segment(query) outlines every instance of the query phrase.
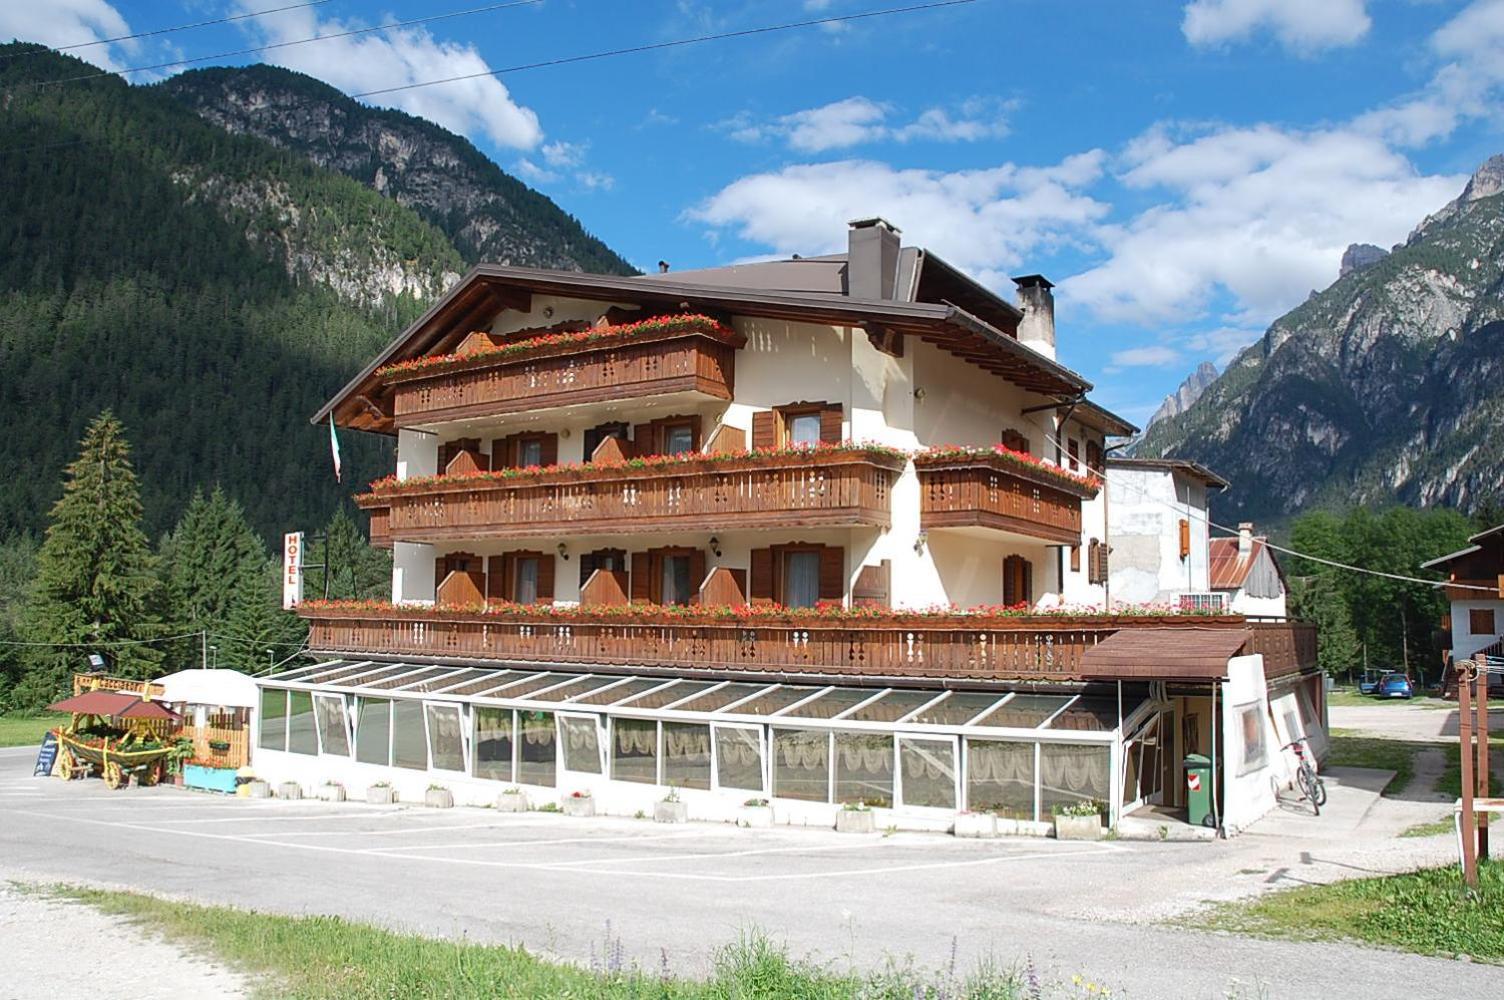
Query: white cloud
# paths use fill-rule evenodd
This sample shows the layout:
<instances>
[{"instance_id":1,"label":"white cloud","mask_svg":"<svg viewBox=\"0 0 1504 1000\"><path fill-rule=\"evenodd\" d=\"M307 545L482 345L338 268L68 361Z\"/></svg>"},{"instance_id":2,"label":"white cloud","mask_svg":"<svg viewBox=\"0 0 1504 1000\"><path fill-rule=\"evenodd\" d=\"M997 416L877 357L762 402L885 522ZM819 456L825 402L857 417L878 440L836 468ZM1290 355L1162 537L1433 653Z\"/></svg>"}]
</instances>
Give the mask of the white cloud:
<instances>
[{"instance_id":1,"label":"white cloud","mask_svg":"<svg viewBox=\"0 0 1504 1000\"><path fill-rule=\"evenodd\" d=\"M560 178L559 174L540 166L527 157L516 162L513 168L513 173L534 185L549 184L557 182Z\"/></svg>"},{"instance_id":2,"label":"white cloud","mask_svg":"<svg viewBox=\"0 0 1504 1000\"><path fill-rule=\"evenodd\" d=\"M582 144L571 143L560 140L544 144L539 150L543 156L546 163L554 167L574 167L583 162L586 146Z\"/></svg>"},{"instance_id":3,"label":"white cloud","mask_svg":"<svg viewBox=\"0 0 1504 1000\"><path fill-rule=\"evenodd\" d=\"M848 220L878 214L905 228L905 240L927 246L996 287L1004 283L1004 271L1045 248L1073 238L1100 220L1108 207L1079 190L1099 178L1104 155L1095 150L1040 169L1009 164L987 169L948 172L897 168L876 161L852 160L792 166L739 179L689 211L686 216L712 227L712 233L729 228L742 238L771 247L780 254L829 252L843 247Z\"/></svg>"},{"instance_id":4,"label":"white cloud","mask_svg":"<svg viewBox=\"0 0 1504 1000\"><path fill-rule=\"evenodd\" d=\"M1111 354L1107 368L1109 371L1130 367L1166 367L1179 363L1182 357L1180 351L1165 345L1152 345L1115 351Z\"/></svg>"},{"instance_id":5,"label":"white cloud","mask_svg":"<svg viewBox=\"0 0 1504 1000\"><path fill-rule=\"evenodd\" d=\"M1258 329L1239 327L1224 327L1192 335L1184 340L1186 348L1200 355L1210 354L1219 369L1225 369L1237 354L1262 337L1263 331Z\"/></svg>"},{"instance_id":6,"label":"white cloud","mask_svg":"<svg viewBox=\"0 0 1504 1000\"><path fill-rule=\"evenodd\" d=\"M274 49L261 54L266 61L312 75L352 94L489 70L488 64L473 45L437 40L421 27L377 32ZM373 103L399 108L474 139L483 137L502 147L531 150L541 142L543 133L536 113L514 101L505 83L493 76L470 79L369 97ZM241 23L247 33L265 44L348 31L358 23L321 18L306 8ZM242 11L256 10L263 0L239 0Z\"/></svg>"},{"instance_id":7,"label":"white cloud","mask_svg":"<svg viewBox=\"0 0 1504 1000\"><path fill-rule=\"evenodd\" d=\"M1245 40L1261 30L1271 33L1287 49L1304 54L1328 47L1351 45L1365 37L1372 23L1366 11L1366 0L1194 0L1185 6L1182 27L1183 35L1192 45L1207 46Z\"/></svg>"},{"instance_id":8,"label":"white cloud","mask_svg":"<svg viewBox=\"0 0 1504 1000\"><path fill-rule=\"evenodd\" d=\"M34 42L53 47L73 46L131 33L127 20L106 0L51 0L45 3L11 0L0 4L0 40L15 39ZM70 54L108 70L124 69L113 53L115 46L127 52L139 51L139 45L133 41L112 46L97 45L71 50Z\"/></svg>"},{"instance_id":9,"label":"white cloud","mask_svg":"<svg viewBox=\"0 0 1504 1000\"><path fill-rule=\"evenodd\" d=\"M854 96L813 108L791 113L760 123L744 112L732 117L720 125L733 139L750 143L779 138L797 153L817 153L881 141L907 142L918 141L957 142L1001 137L1008 133L1007 114L1015 105L995 98L971 97L952 108L936 106L923 111L911 121L901 124L889 123L894 107L859 96Z\"/></svg>"}]
</instances>

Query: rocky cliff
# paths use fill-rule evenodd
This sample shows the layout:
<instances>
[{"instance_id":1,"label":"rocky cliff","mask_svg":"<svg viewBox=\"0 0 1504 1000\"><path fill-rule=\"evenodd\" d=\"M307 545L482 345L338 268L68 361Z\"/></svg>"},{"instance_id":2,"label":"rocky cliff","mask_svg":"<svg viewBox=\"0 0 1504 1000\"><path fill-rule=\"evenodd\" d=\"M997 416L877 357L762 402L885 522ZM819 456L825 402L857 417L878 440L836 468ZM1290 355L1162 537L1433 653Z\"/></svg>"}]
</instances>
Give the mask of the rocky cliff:
<instances>
[{"instance_id":1,"label":"rocky cliff","mask_svg":"<svg viewBox=\"0 0 1504 1000\"><path fill-rule=\"evenodd\" d=\"M1186 412L1212 383L1216 380L1218 373L1215 365L1208 361L1203 361L1181 384L1174 393L1168 395L1146 424L1146 430L1160 421Z\"/></svg>"},{"instance_id":2,"label":"rocky cliff","mask_svg":"<svg viewBox=\"0 0 1504 1000\"><path fill-rule=\"evenodd\" d=\"M1458 199L1425 220L1405 244L1364 267L1351 268L1330 286L1273 323L1259 342L1244 350L1186 412L1158 422L1148 430L1135 453L1148 456L1174 455L1202 461L1229 479L1234 487L1219 503L1219 519L1280 519L1311 507L1399 501L1423 506L1450 505L1471 511L1504 497L1504 395L1499 388L1504 369L1504 157L1494 157L1482 166Z\"/></svg>"},{"instance_id":3,"label":"rocky cliff","mask_svg":"<svg viewBox=\"0 0 1504 1000\"><path fill-rule=\"evenodd\" d=\"M181 74L159 85L161 89L205 119L233 133L253 135L299 154L322 167L340 172L412 209L446 233L469 263L485 262L631 275L635 269L548 198L507 174L466 140L430 122L398 111L367 107L309 76L271 66L207 68Z\"/></svg>"}]
</instances>

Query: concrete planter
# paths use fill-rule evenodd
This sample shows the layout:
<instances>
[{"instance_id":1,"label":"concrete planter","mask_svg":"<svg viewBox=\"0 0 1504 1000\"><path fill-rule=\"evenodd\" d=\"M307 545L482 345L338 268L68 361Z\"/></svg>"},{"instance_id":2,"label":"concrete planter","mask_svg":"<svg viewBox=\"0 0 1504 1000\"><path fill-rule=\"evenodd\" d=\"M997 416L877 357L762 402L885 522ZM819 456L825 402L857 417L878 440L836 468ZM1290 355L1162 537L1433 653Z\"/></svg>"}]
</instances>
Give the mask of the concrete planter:
<instances>
[{"instance_id":1,"label":"concrete planter","mask_svg":"<svg viewBox=\"0 0 1504 1000\"><path fill-rule=\"evenodd\" d=\"M1104 830L1099 816L1076 816L1056 815L1054 819L1056 838L1062 840L1098 841L1102 838Z\"/></svg>"},{"instance_id":2,"label":"concrete planter","mask_svg":"<svg viewBox=\"0 0 1504 1000\"><path fill-rule=\"evenodd\" d=\"M835 826L836 832L849 833L874 833L876 829L874 812L870 810L856 810L842 809L837 812Z\"/></svg>"},{"instance_id":3,"label":"concrete planter","mask_svg":"<svg viewBox=\"0 0 1504 1000\"><path fill-rule=\"evenodd\" d=\"M768 828L774 825L773 808L767 804L763 806L744 806L740 808L737 822L738 826L750 828Z\"/></svg>"},{"instance_id":4,"label":"concrete planter","mask_svg":"<svg viewBox=\"0 0 1504 1000\"><path fill-rule=\"evenodd\" d=\"M997 817L990 813L963 813L956 816L953 831L954 836L961 838L994 838L998 836L998 824Z\"/></svg>"},{"instance_id":5,"label":"concrete planter","mask_svg":"<svg viewBox=\"0 0 1504 1000\"><path fill-rule=\"evenodd\" d=\"M319 787L316 792L316 796L319 800L329 802L342 802L346 801L346 792L343 786L336 784L326 784Z\"/></svg>"},{"instance_id":6,"label":"concrete planter","mask_svg":"<svg viewBox=\"0 0 1504 1000\"><path fill-rule=\"evenodd\" d=\"M657 801L654 807L654 821L660 823L685 823L688 819L687 803L680 801Z\"/></svg>"},{"instance_id":7,"label":"concrete planter","mask_svg":"<svg viewBox=\"0 0 1504 1000\"><path fill-rule=\"evenodd\" d=\"M246 784L247 793L247 797L261 799L270 798L272 794L271 787L266 781L258 780L252 780Z\"/></svg>"},{"instance_id":8,"label":"concrete planter","mask_svg":"<svg viewBox=\"0 0 1504 1000\"><path fill-rule=\"evenodd\" d=\"M303 798L303 793L301 785L295 782L282 782L277 789L277 797L282 799L293 800L299 800Z\"/></svg>"},{"instance_id":9,"label":"concrete planter","mask_svg":"<svg viewBox=\"0 0 1504 1000\"><path fill-rule=\"evenodd\" d=\"M595 804L592 796L566 796L562 801L563 812L567 815L573 817L593 817L595 813Z\"/></svg>"},{"instance_id":10,"label":"concrete planter","mask_svg":"<svg viewBox=\"0 0 1504 1000\"><path fill-rule=\"evenodd\" d=\"M437 808L452 808L454 804L453 793L447 789L429 788L425 793L424 803L426 807Z\"/></svg>"},{"instance_id":11,"label":"concrete planter","mask_svg":"<svg viewBox=\"0 0 1504 1000\"><path fill-rule=\"evenodd\" d=\"M1001 836L1048 837L1055 832L1054 823L996 817L997 834Z\"/></svg>"},{"instance_id":12,"label":"concrete planter","mask_svg":"<svg viewBox=\"0 0 1504 1000\"><path fill-rule=\"evenodd\" d=\"M377 805L388 805L395 804L398 800L396 789L390 786L369 786L366 791L366 803Z\"/></svg>"},{"instance_id":13,"label":"concrete planter","mask_svg":"<svg viewBox=\"0 0 1504 1000\"><path fill-rule=\"evenodd\" d=\"M529 807L528 799L525 793L517 792L504 792L498 795L495 806L498 812L507 813L520 813L528 811Z\"/></svg>"}]
</instances>

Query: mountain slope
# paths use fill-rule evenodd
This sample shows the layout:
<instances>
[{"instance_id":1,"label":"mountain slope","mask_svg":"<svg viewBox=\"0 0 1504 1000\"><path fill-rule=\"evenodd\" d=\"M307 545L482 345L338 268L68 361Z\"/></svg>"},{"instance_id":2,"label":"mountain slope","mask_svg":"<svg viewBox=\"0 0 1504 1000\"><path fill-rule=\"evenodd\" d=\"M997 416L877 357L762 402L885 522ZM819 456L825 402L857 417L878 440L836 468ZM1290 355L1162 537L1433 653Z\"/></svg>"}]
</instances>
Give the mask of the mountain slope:
<instances>
[{"instance_id":1,"label":"mountain slope","mask_svg":"<svg viewBox=\"0 0 1504 1000\"><path fill-rule=\"evenodd\" d=\"M346 174L419 213L449 236L469 263L488 262L631 275L637 271L547 198L501 170L466 140L430 122L399 111L367 107L312 77L268 65L198 69L172 78L159 85L161 89L208 120L236 134L251 134L303 155L320 166Z\"/></svg>"},{"instance_id":2,"label":"mountain slope","mask_svg":"<svg viewBox=\"0 0 1504 1000\"><path fill-rule=\"evenodd\" d=\"M1203 361L1181 384L1174 393L1167 396L1145 425L1146 430L1161 421L1185 412L1217 378L1218 374L1216 368L1211 362Z\"/></svg>"},{"instance_id":3,"label":"mountain slope","mask_svg":"<svg viewBox=\"0 0 1504 1000\"><path fill-rule=\"evenodd\" d=\"M1350 272L1272 324L1260 342L1244 350L1186 412L1154 424L1137 447L1137 455L1189 457L1211 466L1234 484L1218 507L1224 522L1241 516L1273 521L1311 507L1399 501L1419 505L1449 505L1470 511L1504 497L1504 395L1498 390L1504 363L1504 159L1496 156L1481 168L1460 198L1427 219L1406 242L1388 255Z\"/></svg>"},{"instance_id":4,"label":"mountain slope","mask_svg":"<svg viewBox=\"0 0 1504 1000\"><path fill-rule=\"evenodd\" d=\"M87 73L87 64L28 45L0 45L0 399L6 430L0 440L0 535L42 526L85 424L105 407L123 418L141 482L148 531L156 535L172 523L194 488L221 482L264 536L324 522L342 498L388 463L383 441L353 439L345 441L346 486L336 486L330 471L328 431L308 425L306 416L455 278L465 263L445 235L406 207L258 139L226 135L156 88L131 87L113 78L35 87L38 82Z\"/></svg>"}]
</instances>

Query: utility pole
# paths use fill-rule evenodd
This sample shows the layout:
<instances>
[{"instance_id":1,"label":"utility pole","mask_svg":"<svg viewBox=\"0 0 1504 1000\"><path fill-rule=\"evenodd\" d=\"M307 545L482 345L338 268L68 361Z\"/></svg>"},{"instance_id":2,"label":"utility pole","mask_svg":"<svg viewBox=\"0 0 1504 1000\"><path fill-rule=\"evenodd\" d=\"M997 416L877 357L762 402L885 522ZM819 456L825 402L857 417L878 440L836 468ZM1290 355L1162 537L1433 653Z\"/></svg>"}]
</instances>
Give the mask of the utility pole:
<instances>
[{"instance_id":1,"label":"utility pole","mask_svg":"<svg viewBox=\"0 0 1504 1000\"><path fill-rule=\"evenodd\" d=\"M200 631L201 645L201 669L208 669L207 637L207 631Z\"/></svg>"}]
</instances>

